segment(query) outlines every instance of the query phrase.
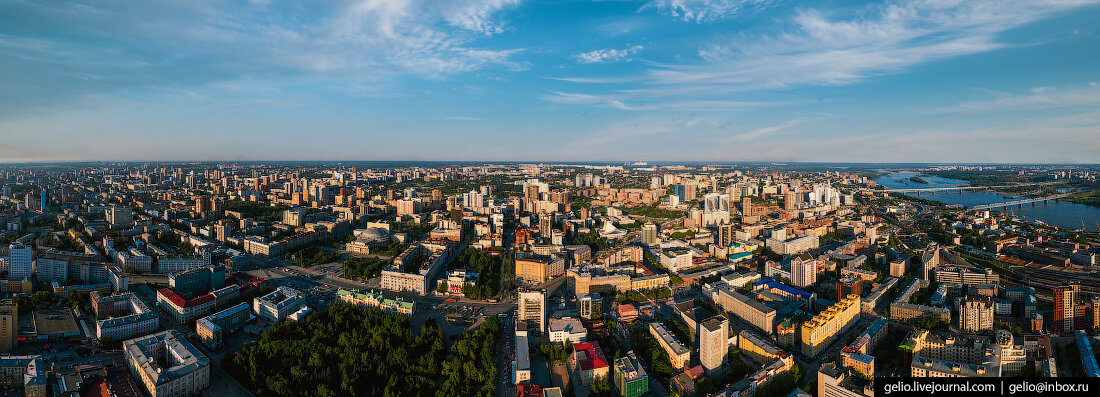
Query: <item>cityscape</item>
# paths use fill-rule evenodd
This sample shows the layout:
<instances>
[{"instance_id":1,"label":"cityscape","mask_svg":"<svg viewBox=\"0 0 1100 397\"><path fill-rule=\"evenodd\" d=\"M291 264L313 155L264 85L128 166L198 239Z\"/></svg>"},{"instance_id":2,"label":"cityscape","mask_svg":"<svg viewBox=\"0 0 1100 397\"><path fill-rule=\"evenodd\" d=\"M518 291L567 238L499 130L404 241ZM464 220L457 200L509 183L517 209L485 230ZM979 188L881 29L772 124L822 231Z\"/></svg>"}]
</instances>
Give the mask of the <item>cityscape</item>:
<instances>
[{"instance_id":1,"label":"cityscape","mask_svg":"<svg viewBox=\"0 0 1100 397\"><path fill-rule=\"evenodd\" d=\"M1096 199L1100 166L922 165L555 163L216 163L73 163L4 165L0 170L3 249L0 312L0 342L5 388L28 395L207 396L436 395L531 396L874 396L876 383L895 377L1100 377L1094 345L1100 342L1100 212ZM1063 212L1077 214L1079 227L1057 225Z\"/></svg>"},{"instance_id":2,"label":"cityscape","mask_svg":"<svg viewBox=\"0 0 1100 397\"><path fill-rule=\"evenodd\" d=\"M1100 396L1100 0L319 0L0 1L0 397L757 397Z\"/></svg>"}]
</instances>

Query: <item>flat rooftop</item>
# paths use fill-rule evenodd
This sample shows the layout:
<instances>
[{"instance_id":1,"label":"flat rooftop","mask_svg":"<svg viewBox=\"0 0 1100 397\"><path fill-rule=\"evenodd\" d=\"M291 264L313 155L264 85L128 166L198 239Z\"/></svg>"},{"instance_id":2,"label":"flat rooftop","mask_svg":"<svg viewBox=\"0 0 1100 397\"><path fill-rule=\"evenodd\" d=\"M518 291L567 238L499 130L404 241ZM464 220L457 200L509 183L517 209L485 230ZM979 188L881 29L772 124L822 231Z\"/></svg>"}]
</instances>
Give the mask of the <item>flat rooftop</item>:
<instances>
[{"instance_id":1,"label":"flat rooftop","mask_svg":"<svg viewBox=\"0 0 1100 397\"><path fill-rule=\"evenodd\" d=\"M55 335L60 336L79 335L80 329L70 309L64 308L51 308L47 309L36 309L34 312L34 322L37 335Z\"/></svg>"}]
</instances>

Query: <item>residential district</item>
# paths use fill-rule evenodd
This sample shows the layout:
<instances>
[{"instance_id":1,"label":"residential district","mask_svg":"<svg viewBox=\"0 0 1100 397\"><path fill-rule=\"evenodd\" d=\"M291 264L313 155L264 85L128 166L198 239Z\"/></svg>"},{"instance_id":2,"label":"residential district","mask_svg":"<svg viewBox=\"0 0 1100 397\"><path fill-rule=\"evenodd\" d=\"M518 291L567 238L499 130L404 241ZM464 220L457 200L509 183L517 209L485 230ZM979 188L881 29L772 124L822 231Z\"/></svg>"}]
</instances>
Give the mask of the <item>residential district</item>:
<instances>
[{"instance_id":1,"label":"residential district","mask_svg":"<svg viewBox=\"0 0 1100 397\"><path fill-rule=\"evenodd\" d=\"M912 176L908 189L890 189L874 181L898 169L760 164L692 165L660 164L228 163L86 163L0 166L0 353L0 385L7 395L46 396L623 396L873 396L875 377L1100 376L1096 356L1100 321L1100 241L1091 224L1069 229L1014 215L1014 211L1097 190L1097 169L1065 166L924 166L905 171L969 180L967 186L922 189L926 181ZM971 208L944 204L936 198L980 187L1024 196L1019 202Z\"/></svg>"}]
</instances>

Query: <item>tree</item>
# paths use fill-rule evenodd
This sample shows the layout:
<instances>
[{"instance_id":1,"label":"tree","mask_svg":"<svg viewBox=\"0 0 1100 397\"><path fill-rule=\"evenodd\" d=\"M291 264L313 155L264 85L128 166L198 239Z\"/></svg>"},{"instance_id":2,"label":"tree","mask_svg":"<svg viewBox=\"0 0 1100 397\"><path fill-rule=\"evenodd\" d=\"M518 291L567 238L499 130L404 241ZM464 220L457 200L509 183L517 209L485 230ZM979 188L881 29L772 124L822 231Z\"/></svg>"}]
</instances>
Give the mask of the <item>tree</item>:
<instances>
[{"instance_id":1,"label":"tree","mask_svg":"<svg viewBox=\"0 0 1100 397\"><path fill-rule=\"evenodd\" d=\"M612 396L611 391L610 382L606 376L597 379L592 382L590 389L591 393L590 396L597 397L608 397Z\"/></svg>"}]
</instances>

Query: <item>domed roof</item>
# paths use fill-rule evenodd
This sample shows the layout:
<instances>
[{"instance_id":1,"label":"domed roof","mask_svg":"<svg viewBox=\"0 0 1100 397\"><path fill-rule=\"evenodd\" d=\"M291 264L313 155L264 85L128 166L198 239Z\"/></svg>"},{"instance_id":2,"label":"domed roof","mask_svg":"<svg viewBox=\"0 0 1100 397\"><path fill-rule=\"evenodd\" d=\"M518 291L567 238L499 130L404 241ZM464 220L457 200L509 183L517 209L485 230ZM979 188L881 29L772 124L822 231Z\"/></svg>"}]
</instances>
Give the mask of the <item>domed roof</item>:
<instances>
[{"instance_id":1,"label":"domed roof","mask_svg":"<svg viewBox=\"0 0 1100 397\"><path fill-rule=\"evenodd\" d=\"M372 227L364 229L357 229L354 233L357 239L379 239L388 237L389 233L388 229L377 227Z\"/></svg>"}]
</instances>

